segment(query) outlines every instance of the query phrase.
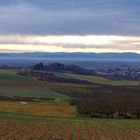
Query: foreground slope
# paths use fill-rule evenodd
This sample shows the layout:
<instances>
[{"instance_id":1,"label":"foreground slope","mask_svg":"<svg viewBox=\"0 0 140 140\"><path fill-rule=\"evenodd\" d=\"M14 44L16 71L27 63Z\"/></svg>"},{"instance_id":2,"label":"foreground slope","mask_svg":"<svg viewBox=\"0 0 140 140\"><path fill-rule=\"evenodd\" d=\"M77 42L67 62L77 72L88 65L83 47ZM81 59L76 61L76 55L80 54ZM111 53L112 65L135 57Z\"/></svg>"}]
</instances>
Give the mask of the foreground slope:
<instances>
[{"instance_id":1,"label":"foreground slope","mask_svg":"<svg viewBox=\"0 0 140 140\"><path fill-rule=\"evenodd\" d=\"M140 121L136 120L123 120L101 119L85 119L81 118L77 119L57 118L49 118L39 117L27 116L23 115L21 116L17 114L10 114L0 113L0 139L6 140L9 139L13 139L17 140L19 139L23 140L27 139L36 140L139 140L140 138Z\"/></svg>"}]
</instances>

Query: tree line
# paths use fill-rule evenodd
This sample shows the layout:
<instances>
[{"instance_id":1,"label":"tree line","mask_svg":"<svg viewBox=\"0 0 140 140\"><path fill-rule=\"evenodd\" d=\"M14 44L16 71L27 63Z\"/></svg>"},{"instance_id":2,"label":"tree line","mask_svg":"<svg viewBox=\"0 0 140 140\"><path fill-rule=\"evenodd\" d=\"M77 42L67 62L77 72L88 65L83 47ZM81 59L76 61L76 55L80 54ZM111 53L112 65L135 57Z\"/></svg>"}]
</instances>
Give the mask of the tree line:
<instances>
[{"instance_id":1,"label":"tree line","mask_svg":"<svg viewBox=\"0 0 140 140\"><path fill-rule=\"evenodd\" d=\"M79 113L83 114L87 114L91 116L92 117L98 117L115 118L140 118L140 95L138 94L127 94L123 93L125 94L108 94L108 96L104 96L100 97L82 100L77 104Z\"/></svg>"},{"instance_id":2,"label":"tree line","mask_svg":"<svg viewBox=\"0 0 140 140\"><path fill-rule=\"evenodd\" d=\"M94 70L91 70L80 67L76 65L69 65L58 63L52 63L45 65L43 63L39 63L35 65L30 67L32 68L30 69L34 70L49 71L61 72L65 72L77 74L93 75L95 74Z\"/></svg>"}]
</instances>

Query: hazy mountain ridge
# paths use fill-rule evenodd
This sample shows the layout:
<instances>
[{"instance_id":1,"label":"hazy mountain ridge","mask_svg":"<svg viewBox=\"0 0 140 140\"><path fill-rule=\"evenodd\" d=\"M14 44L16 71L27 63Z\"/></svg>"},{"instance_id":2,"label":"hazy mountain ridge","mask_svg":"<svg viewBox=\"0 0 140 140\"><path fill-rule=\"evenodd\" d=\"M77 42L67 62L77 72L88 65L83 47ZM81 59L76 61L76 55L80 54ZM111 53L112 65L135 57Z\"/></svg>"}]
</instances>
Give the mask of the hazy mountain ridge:
<instances>
[{"instance_id":1,"label":"hazy mountain ridge","mask_svg":"<svg viewBox=\"0 0 140 140\"><path fill-rule=\"evenodd\" d=\"M25 58L23 57L39 58L45 58L49 57L58 58L83 58L87 59L85 58L89 59L87 58L103 59L140 59L140 54L136 53L130 53L132 52L124 53L77 53L79 52L75 53L65 53L61 52L56 53L40 52L29 52L27 53L0 53L0 57L20 57Z\"/></svg>"}]
</instances>

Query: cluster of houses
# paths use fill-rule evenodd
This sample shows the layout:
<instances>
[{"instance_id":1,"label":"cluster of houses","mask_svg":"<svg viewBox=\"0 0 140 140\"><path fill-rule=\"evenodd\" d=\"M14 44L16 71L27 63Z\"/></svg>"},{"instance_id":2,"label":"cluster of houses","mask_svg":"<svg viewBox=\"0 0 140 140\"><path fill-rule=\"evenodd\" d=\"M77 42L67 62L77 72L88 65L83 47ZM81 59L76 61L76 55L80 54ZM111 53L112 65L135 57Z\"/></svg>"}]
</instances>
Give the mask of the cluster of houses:
<instances>
[{"instance_id":1,"label":"cluster of houses","mask_svg":"<svg viewBox=\"0 0 140 140\"><path fill-rule=\"evenodd\" d=\"M111 79L116 79L121 80L125 79L132 80L140 80L140 69L138 68L130 68L124 67L126 68L110 68L106 70L102 71L96 71L97 74L103 76L104 76Z\"/></svg>"}]
</instances>

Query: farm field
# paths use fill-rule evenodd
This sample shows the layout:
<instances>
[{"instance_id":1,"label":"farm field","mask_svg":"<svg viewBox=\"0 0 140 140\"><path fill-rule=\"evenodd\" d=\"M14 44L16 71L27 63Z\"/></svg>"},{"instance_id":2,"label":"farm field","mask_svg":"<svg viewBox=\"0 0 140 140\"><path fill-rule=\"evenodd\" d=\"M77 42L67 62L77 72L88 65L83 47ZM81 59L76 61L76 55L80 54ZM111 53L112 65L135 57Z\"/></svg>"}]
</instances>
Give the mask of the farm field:
<instances>
[{"instance_id":1,"label":"farm field","mask_svg":"<svg viewBox=\"0 0 140 140\"><path fill-rule=\"evenodd\" d=\"M2 69L1 71L0 69L0 81L10 81L15 82L20 81L18 82L27 81L33 81L33 79L28 77L20 76L15 73L18 71L14 70L6 70Z\"/></svg>"},{"instance_id":2,"label":"farm field","mask_svg":"<svg viewBox=\"0 0 140 140\"><path fill-rule=\"evenodd\" d=\"M76 117L77 112L76 107L72 106L71 106L67 103L66 102L56 103L36 102L29 102L26 104L25 105L20 103L20 102L1 101L0 102L0 111L3 112L8 112L24 114L30 115L45 116L68 117Z\"/></svg>"},{"instance_id":3,"label":"farm field","mask_svg":"<svg viewBox=\"0 0 140 140\"><path fill-rule=\"evenodd\" d=\"M46 88L44 87L41 88L37 87L25 87L27 88L21 87L12 87L14 88L8 87L1 87L0 89L0 93L1 93L8 96L14 96L29 97L39 97L37 98L42 97L47 97L54 98L52 97L58 98L62 98L60 99L64 98L68 98L69 97L60 93L58 93L52 90L51 88L47 87Z\"/></svg>"},{"instance_id":4,"label":"farm field","mask_svg":"<svg viewBox=\"0 0 140 140\"><path fill-rule=\"evenodd\" d=\"M0 70L0 95L4 96L8 96L10 97L14 96L23 97L29 97L46 98L55 98L64 99L69 98L69 97L63 94L56 92L50 88L56 85L52 83L52 84L50 83L38 81L32 78L23 76L20 76L16 74L16 71L8 70Z\"/></svg>"},{"instance_id":5,"label":"farm field","mask_svg":"<svg viewBox=\"0 0 140 140\"><path fill-rule=\"evenodd\" d=\"M54 73L58 75L58 76L65 77L80 78L78 79L88 80L93 82L93 85L85 85L79 84L51 82L43 81L39 81L33 78L22 76L16 75L16 71L8 70L0 70L0 97L3 96L10 97L26 98L41 99L41 98L45 99L50 98L58 99L67 100L75 98L88 98L95 97L96 95L112 93L139 93L140 88L138 87L140 86L135 86L139 83L136 81L115 81L106 79L101 77L89 76L73 74L63 73ZM129 86L126 85L128 84Z\"/></svg>"},{"instance_id":6,"label":"farm field","mask_svg":"<svg viewBox=\"0 0 140 140\"><path fill-rule=\"evenodd\" d=\"M60 77L61 76L79 78L86 78L82 80L89 80L93 82L93 85L88 85L50 82L46 81L39 81L33 78L16 75L16 71L6 70L0 70L0 97L4 96L13 97L18 97L17 100L10 100L0 101L0 140L64 140L140 140L140 120L110 119L104 119L102 118L98 119L87 117L86 115L82 115L78 113L78 108L75 106L71 106L69 100L72 99L83 99L92 97L92 98L102 94L111 93L115 93L130 92L139 93L139 87L135 85L138 82L125 81L113 81L114 83L112 85L112 81L107 81L107 79L99 77L92 77L81 75L58 73ZM22 97L29 98L34 96L34 101L27 101L26 104L22 104L21 101ZM131 85L127 87L124 88L119 85L126 85ZM115 83L116 82L120 82L121 84ZM44 100L40 100L41 97ZM125 82L123 84L121 82ZM51 98L47 100L47 98Z\"/></svg>"},{"instance_id":7,"label":"farm field","mask_svg":"<svg viewBox=\"0 0 140 140\"><path fill-rule=\"evenodd\" d=\"M124 85L129 86L138 86L139 84L139 82L137 81L121 80L122 81L118 80L112 80L105 78L97 76L92 76L82 75L76 74L62 73L56 73L54 74L58 75L62 77L75 78L82 80L85 80L95 83L109 85L113 85L122 86L120 85L124 86L122 85L126 86Z\"/></svg>"},{"instance_id":8,"label":"farm field","mask_svg":"<svg viewBox=\"0 0 140 140\"><path fill-rule=\"evenodd\" d=\"M134 120L123 120L101 119L85 119L81 118L77 119L57 118L41 118L29 116L25 116L21 118L17 114L13 116L9 114L6 115L9 116L7 115L11 116L9 118L7 117L7 119L2 118L1 112L0 114L0 139L7 140L13 139L16 140L28 140L26 139L35 140L139 140L140 138L140 121ZM12 116L14 118L10 118Z\"/></svg>"}]
</instances>

